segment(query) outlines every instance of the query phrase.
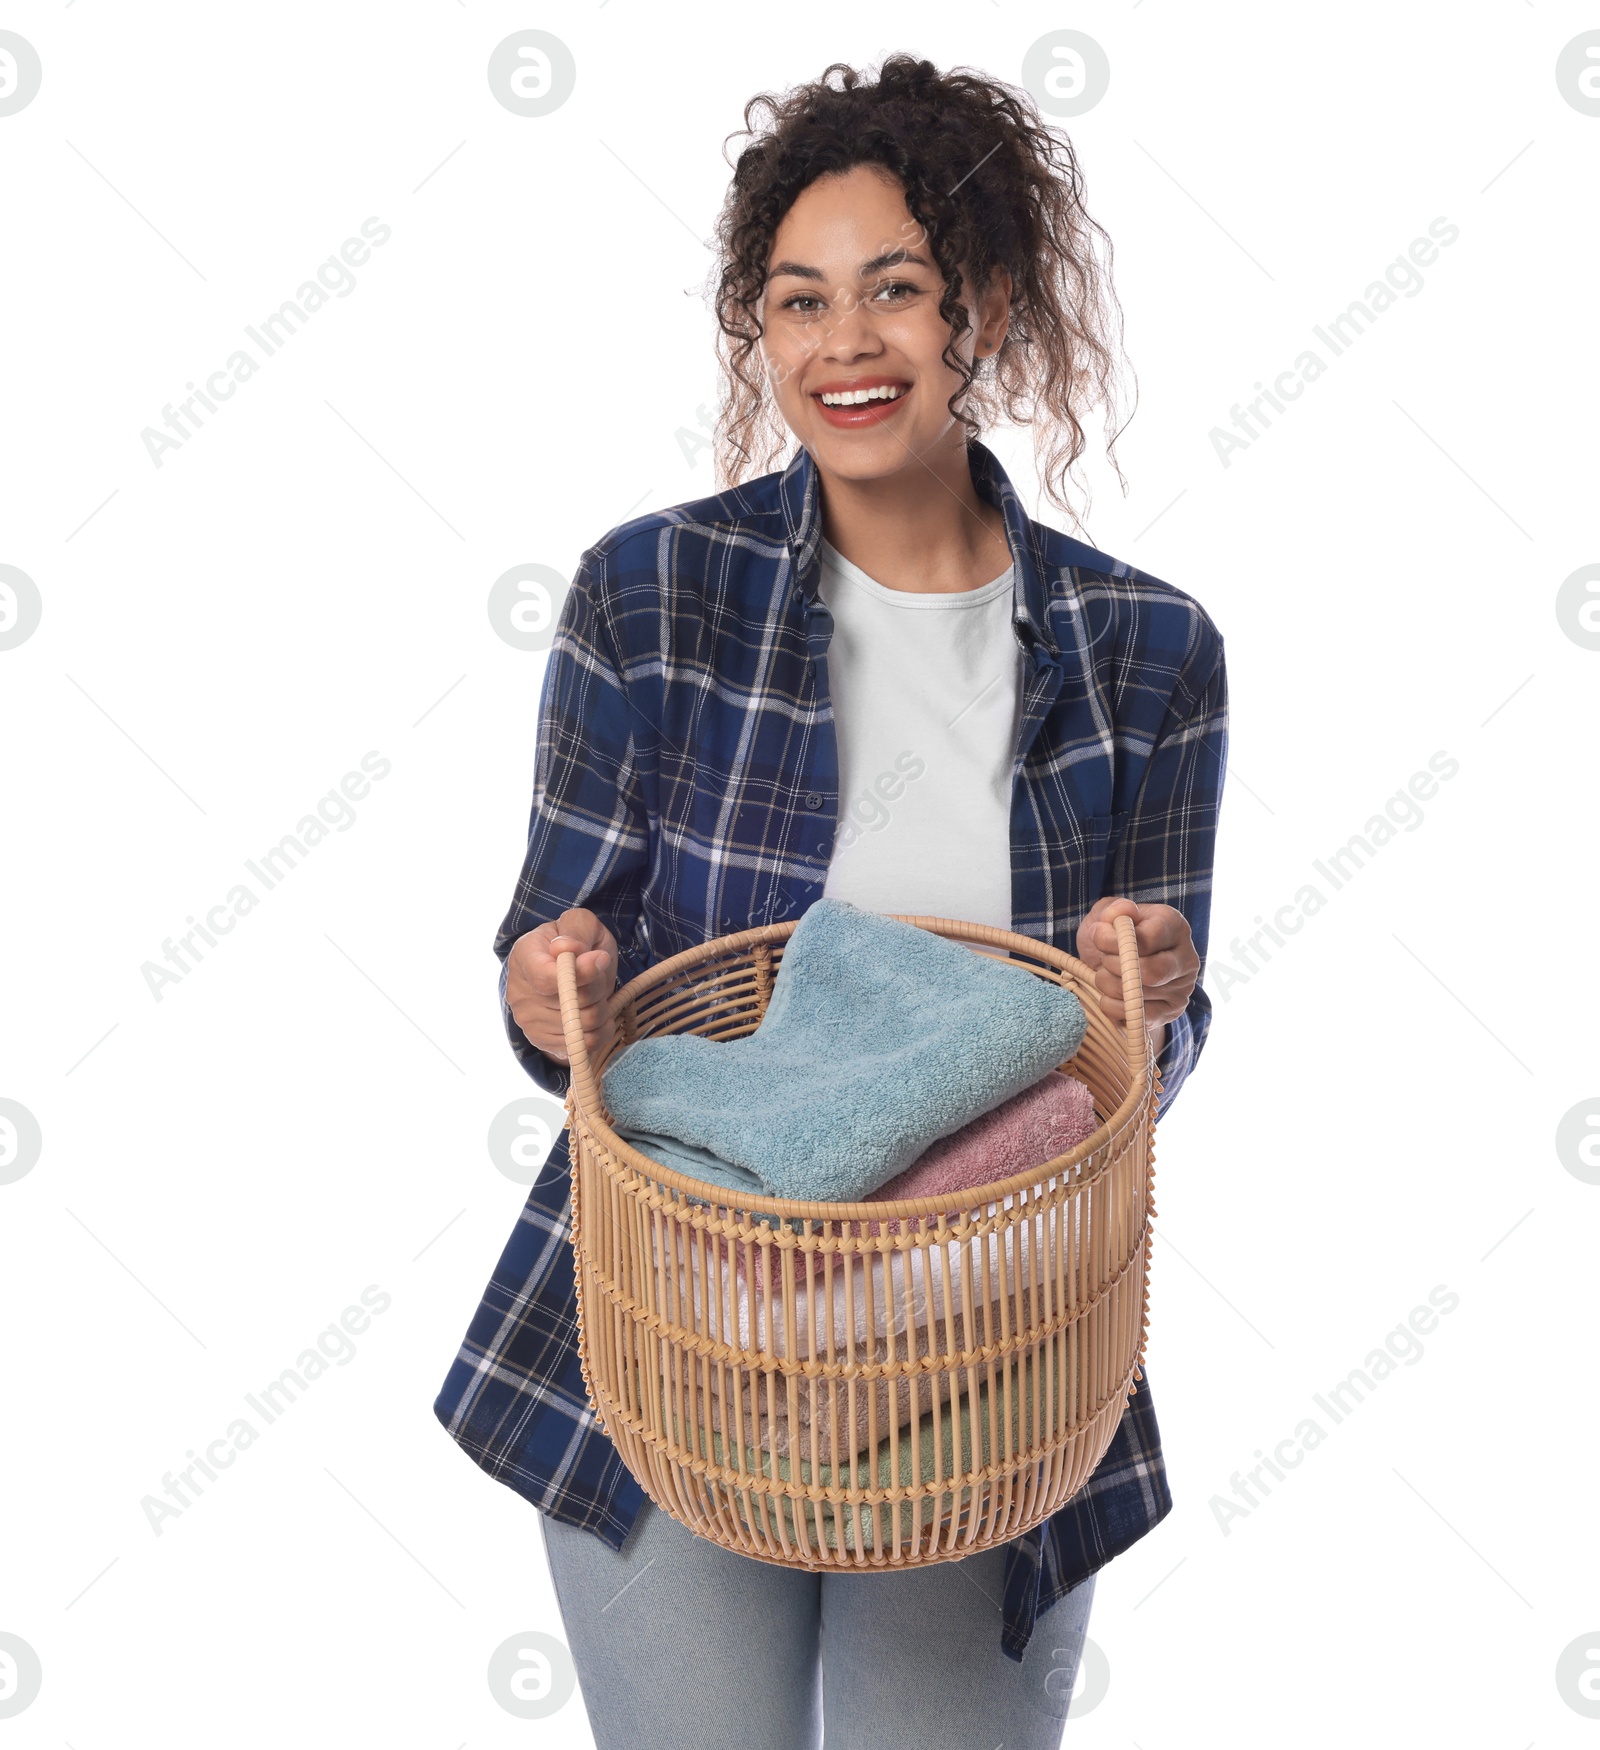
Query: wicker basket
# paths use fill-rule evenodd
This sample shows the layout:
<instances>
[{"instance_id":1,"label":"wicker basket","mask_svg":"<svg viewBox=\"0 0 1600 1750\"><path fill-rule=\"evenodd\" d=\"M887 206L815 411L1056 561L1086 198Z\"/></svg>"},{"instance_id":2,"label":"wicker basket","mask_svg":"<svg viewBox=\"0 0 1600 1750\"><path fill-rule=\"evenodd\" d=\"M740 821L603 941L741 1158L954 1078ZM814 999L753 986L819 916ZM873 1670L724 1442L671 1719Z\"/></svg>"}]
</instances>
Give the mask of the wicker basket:
<instances>
[{"instance_id":1,"label":"wicker basket","mask_svg":"<svg viewBox=\"0 0 1600 1750\"><path fill-rule=\"evenodd\" d=\"M1047 1165L991 1186L917 1201L844 1204L789 1201L731 1192L661 1166L615 1134L598 1090L606 1060L634 1039L664 1032L739 1039L761 1023L793 921L725 936L657 963L610 998L617 1034L593 1061L584 1048L572 953L558 956L560 1004L569 1057L573 1224L582 1370L595 1412L648 1497L699 1535L752 1558L807 1570L901 1568L961 1557L1018 1537L1063 1506L1104 1456L1140 1373L1148 1316L1154 1113L1160 1084L1146 1034L1133 923L1116 918L1127 1026L1106 1018L1086 965L1052 946L986 926L916 915L903 920L1075 990L1089 1019L1082 1045L1062 1069L1089 1086L1100 1125L1086 1141Z\"/></svg>"}]
</instances>

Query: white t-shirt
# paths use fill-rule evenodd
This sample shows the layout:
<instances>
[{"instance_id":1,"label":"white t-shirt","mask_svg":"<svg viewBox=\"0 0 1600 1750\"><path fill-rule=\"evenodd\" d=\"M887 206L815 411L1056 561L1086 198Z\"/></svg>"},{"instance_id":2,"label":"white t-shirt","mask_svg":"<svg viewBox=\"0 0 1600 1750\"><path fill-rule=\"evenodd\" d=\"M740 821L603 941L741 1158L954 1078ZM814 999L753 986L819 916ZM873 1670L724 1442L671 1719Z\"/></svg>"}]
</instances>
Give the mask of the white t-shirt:
<instances>
[{"instance_id":1,"label":"white t-shirt","mask_svg":"<svg viewBox=\"0 0 1600 1750\"><path fill-rule=\"evenodd\" d=\"M1021 692L1022 660L1013 628L1014 567L980 588L954 593L912 592L882 586L823 540L819 592L835 622L826 658L840 764L838 827L823 892L870 910L944 916L1009 929L1012 923L1010 832L1012 762Z\"/></svg>"}]
</instances>

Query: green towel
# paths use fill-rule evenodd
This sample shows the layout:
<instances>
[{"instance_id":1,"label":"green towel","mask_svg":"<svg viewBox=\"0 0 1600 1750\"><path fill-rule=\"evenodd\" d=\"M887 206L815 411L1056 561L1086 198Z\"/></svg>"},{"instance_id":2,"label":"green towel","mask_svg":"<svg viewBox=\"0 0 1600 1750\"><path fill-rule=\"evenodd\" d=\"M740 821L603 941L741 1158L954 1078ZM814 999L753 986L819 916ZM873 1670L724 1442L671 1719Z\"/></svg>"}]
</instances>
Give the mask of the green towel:
<instances>
[{"instance_id":1,"label":"green towel","mask_svg":"<svg viewBox=\"0 0 1600 1750\"><path fill-rule=\"evenodd\" d=\"M920 1500L921 1525L946 1517L956 1489L964 1506L971 1491L951 1478L955 1433L949 1400L921 1416L914 1433L909 1426L899 1430L898 1481L903 1487L912 1480L912 1451L917 1453L917 1480L926 1483L934 1478L935 1438L939 1443L943 1489ZM804 1500L798 1504L813 1547L820 1541L830 1550L837 1548L836 1526L843 1525L845 1548L854 1549L858 1529L864 1549L872 1549L872 1507L823 1504L819 1510ZM1032 1439L1032 1361L1024 1355L1013 1374L1010 1452L1016 1454ZM797 1503L790 1496L750 1495L756 1525L779 1543L775 1514L780 1514L790 1545L799 1545L794 1514ZM881 1440L874 1455L861 1455L856 1462L855 1487L868 1487L875 1474L879 1488L891 1485L893 1455L891 1439ZM961 1390L959 1418L959 1473L969 1474L972 1466L971 1402L965 1369L956 1371ZM989 1394L986 1378L977 1389L979 1469L991 1461ZM772 1458L746 1445L745 1467L770 1478ZM893 1548L892 1502L878 1505L884 1549ZM912 1501L900 1501L902 1548L915 1534ZM708 1430L713 1461L724 1463L722 1435L715 1428ZM824 1462L817 1466L817 1479L822 1487L832 1486L834 1467ZM781 1457L776 1461L778 1479L788 1482L793 1474L791 1458ZM812 1483L810 1458L801 1456L798 1477L803 1486ZM1002 1379L997 1381L1001 1406L995 1422L1003 1428L1005 1387ZM1049 1390L1049 1376L1041 1381L1041 1392ZM737 1507L742 1517L747 1511L741 1499ZM840 1417L845 1415L842 1387ZM676 1414L671 1423L678 1434Z\"/></svg>"}]
</instances>

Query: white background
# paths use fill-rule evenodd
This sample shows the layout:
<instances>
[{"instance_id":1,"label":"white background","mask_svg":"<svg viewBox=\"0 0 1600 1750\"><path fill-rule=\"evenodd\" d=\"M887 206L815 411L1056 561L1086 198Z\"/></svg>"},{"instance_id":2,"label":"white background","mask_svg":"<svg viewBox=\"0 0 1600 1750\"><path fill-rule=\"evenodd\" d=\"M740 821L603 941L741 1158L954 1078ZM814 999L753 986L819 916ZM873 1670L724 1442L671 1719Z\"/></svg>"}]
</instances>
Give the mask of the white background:
<instances>
[{"instance_id":1,"label":"white background","mask_svg":"<svg viewBox=\"0 0 1600 1750\"><path fill-rule=\"evenodd\" d=\"M1442 749L1460 771L1267 965L1218 996L1211 1043L1161 1131L1150 1363L1176 1511L1101 1575L1089 1634L1110 1661L1110 1693L1066 1732L1077 1745L1591 1745L1597 1729L1557 1692L1561 1650L1598 1634L1594 1269L1600 1190L1562 1166L1557 1122L1594 1096L1594 703L1600 660L1557 621L1561 580L1598 559L1593 328L1600 126L1557 91L1556 57L1600 12L1553 1L1297 8L1131 4L849 7L431 4L160 8L79 0L6 9L44 66L38 98L0 123L4 424L0 557L38 585L42 624L0 660L5 885L0 1090L38 1118L43 1156L0 1196L6 1427L0 1625L38 1653L44 1688L0 1733L16 1746L590 1743L579 1701L537 1725L502 1710L485 1680L492 1650L530 1628L561 1634L532 1507L470 1464L430 1407L525 1194L488 1156L490 1118L531 1090L500 1029L491 946L523 853L542 659L498 639L485 609L492 580L528 561L562 570L625 514L713 491L710 453L683 439L717 394L703 282L730 134L749 95L904 47L1016 81L1029 44L1063 25L1091 33L1113 69L1106 99L1068 126L1110 235L1141 405L1119 448L1130 492L1099 464L1089 537L1200 599L1227 638L1233 738L1216 873L1213 967ZM336 298L157 469L139 437L374 215L393 232ZM393 766L337 831L157 1003L140 971L373 749ZM1260 440L1222 466L1208 436L1442 215L1461 236ZM393 1298L337 1365L158 1536L140 1506L373 1283ZM1273 1494L1223 1532L1212 1505L1440 1283L1460 1306ZM579 69L571 101L541 119L511 115L485 79L493 46L530 25L557 33ZM993 441L1031 492L1025 441Z\"/></svg>"}]
</instances>

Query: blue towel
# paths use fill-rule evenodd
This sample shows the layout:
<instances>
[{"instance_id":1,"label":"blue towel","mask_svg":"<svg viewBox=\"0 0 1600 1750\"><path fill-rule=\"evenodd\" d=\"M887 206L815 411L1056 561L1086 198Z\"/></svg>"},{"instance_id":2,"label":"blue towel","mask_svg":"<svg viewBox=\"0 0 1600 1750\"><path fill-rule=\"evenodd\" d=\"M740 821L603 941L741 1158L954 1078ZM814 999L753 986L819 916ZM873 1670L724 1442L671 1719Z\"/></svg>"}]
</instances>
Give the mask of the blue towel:
<instances>
[{"instance_id":1,"label":"blue towel","mask_svg":"<svg viewBox=\"0 0 1600 1750\"><path fill-rule=\"evenodd\" d=\"M602 1095L620 1133L661 1164L736 1190L804 1200L857 1202L915 1161L932 1143L1037 1082L1077 1050L1088 1023L1074 992L915 926L825 897L806 911L785 948L764 1020L748 1038L719 1043L688 1034L644 1038L625 1048L602 1075Z\"/></svg>"}]
</instances>

